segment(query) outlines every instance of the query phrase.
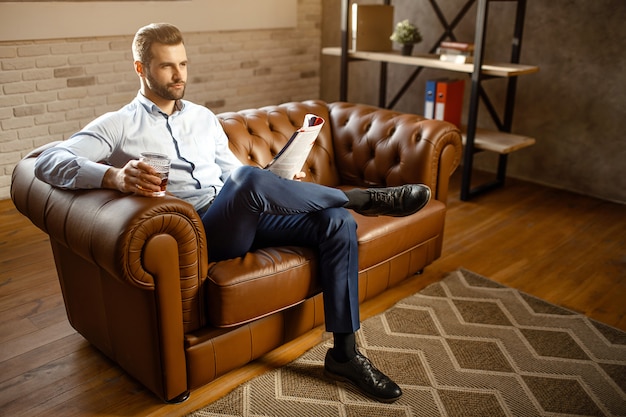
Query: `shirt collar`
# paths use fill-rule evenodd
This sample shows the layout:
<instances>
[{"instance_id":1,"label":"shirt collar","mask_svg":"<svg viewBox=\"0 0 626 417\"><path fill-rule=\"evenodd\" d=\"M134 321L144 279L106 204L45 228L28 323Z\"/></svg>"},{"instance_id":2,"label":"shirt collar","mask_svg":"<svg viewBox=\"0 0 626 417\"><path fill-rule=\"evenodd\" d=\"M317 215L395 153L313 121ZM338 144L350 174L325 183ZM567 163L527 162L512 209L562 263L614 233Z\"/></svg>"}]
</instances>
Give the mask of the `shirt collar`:
<instances>
[{"instance_id":1,"label":"shirt collar","mask_svg":"<svg viewBox=\"0 0 626 417\"><path fill-rule=\"evenodd\" d=\"M149 113L154 114L165 114L157 105L147 98L139 91L136 98L139 102ZM185 107L185 101L181 99L176 100L174 113L183 111Z\"/></svg>"}]
</instances>

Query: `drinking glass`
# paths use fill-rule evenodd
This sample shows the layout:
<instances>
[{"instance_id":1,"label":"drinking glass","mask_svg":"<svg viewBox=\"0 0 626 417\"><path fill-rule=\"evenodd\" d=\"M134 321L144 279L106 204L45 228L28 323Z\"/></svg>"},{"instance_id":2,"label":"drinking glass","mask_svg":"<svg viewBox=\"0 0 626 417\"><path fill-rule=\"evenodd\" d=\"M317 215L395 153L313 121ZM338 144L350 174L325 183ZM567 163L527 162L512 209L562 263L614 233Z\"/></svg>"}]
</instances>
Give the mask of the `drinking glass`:
<instances>
[{"instance_id":1,"label":"drinking glass","mask_svg":"<svg viewBox=\"0 0 626 417\"><path fill-rule=\"evenodd\" d=\"M161 179L161 185L160 183L161 190L153 193L153 196L164 196L167 185L169 175L169 171L171 162L169 157L163 154L152 152L144 152L139 155L141 156L140 161L145 162L156 170L157 174Z\"/></svg>"}]
</instances>

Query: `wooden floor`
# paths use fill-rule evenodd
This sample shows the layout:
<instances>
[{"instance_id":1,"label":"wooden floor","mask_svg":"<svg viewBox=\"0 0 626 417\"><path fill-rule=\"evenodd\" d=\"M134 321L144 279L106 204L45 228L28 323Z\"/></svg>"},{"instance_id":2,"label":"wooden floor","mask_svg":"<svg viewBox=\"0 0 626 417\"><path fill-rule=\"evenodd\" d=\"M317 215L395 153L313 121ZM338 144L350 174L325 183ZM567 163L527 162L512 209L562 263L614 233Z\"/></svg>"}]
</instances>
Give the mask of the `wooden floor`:
<instances>
[{"instance_id":1,"label":"wooden floor","mask_svg":"<svg viewBox=\"0 0 626 417\"><path fill-rule=\"evenodd\" d=\"M454 175L446 224L443 256L424 272L363 306L362 319L381 312L402 298L462 267L626 331L626 206L603 201L510 179L505 187L467 202L458 201L459 177ZM244 381L264 371L292 360L327 336L321 329L315 330L258 361L193 392L189 401L178 405L165 405L93 348L68 325L47 237L16 211L10 200L0 201L0 416L70 416L93 415L128 416L169 416L184 415L225 394Z\"/></svg>"}]
</instances>

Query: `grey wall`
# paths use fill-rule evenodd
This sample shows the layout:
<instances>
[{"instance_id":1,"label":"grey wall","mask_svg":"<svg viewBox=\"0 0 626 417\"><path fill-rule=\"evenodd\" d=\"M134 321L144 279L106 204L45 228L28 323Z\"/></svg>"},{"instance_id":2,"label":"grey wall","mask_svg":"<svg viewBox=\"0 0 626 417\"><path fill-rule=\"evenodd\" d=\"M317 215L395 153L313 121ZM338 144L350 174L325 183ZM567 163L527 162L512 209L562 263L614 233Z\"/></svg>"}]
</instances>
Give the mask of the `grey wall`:
<instances>
[{"instance_id":1,"label":"grey wall","mask_svg":"<svg viewBox=\"0 0 626 417\"><path fill-rule=\"evenodd\" d=\"M514 153L509 157L508 176L518 178L626 204L626 144L621 127L626 117L626 2L622 0L530 0L527 5L521 63L540 66L539 73L519 77L513 132L537 138L537 145ZM515 2L492 2L490 6L485 59L495 61L508 61L514 20ZM420 28L425 41L416 46L415 53L427 53L443 30L427 0L394 0L395 21L408 18ZM350 84L348 100L378 105L378 63L358 62L350 65ZM430 77L464 75L425 69L394 109L423 114L424 83ZM340 0L323 0L322 46L338 46L340 37ZM328 101L338 100L339 87L339 58L322 56L321 98ZM400 65L389 65L388 100L394 95L414 68ZM473 41L476 10L474 5L454 33L460 41ZM499 79L483 83L494 103L503 103L506 81ZM438 0L447 20L452 19L465 0ZM476 158L475 167L488 170L495 169L495 154L483 153ZM485 109L481 106L478 125L487 128L494 127ZM360 0L362 4L383 2ZM465 93L469 97L469 79Z\"/></svg>"}]
</instances>

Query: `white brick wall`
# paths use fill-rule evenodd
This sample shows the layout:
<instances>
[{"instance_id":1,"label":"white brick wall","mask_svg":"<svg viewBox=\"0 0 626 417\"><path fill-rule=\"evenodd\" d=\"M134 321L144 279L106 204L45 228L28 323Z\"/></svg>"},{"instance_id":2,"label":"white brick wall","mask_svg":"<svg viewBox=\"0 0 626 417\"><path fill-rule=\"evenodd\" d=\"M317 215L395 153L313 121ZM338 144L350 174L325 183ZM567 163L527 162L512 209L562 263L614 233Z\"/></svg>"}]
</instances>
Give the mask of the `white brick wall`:
<instances>
[{"instance_id":1,"label":"white brick wall","mask_svg":"<svg viewBox=\"0 0 626 417\"><path fill-rule=\"evenodd\" d=\"M139 88L139 81L133 69L130 48L133 36L99 38L49 40L26 42L0 42L0 199L10 198L10 181L14 165L29 151L48 142L65 139L102 113L115 110L132 100ZM185 98L208 107L217 113L305 99L318 98L320 93L321 0L298 0L298 26L294 29L185 33L187 54L190 61L188 86Z\"/></svg>"}]
</instances>

